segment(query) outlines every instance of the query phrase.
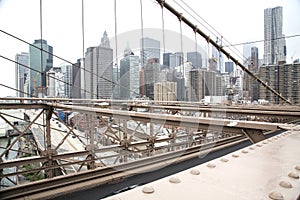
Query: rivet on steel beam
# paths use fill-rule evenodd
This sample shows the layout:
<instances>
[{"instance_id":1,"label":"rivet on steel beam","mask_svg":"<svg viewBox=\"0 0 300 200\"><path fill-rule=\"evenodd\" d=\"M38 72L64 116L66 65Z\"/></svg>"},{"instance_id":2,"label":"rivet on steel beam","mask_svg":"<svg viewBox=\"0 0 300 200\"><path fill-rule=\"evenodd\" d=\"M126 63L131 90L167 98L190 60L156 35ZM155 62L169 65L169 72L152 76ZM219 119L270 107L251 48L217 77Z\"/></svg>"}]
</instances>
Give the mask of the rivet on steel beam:
<instances>
[{"instance_id":1,"label":"rivet on steel beam","mask_svg":"<svg viewBox=\"0 0 300 200\"><path fill-rule=\"evenodd\" d=\"M149 194L154 193L155 190L154 189L152 186L145 186L142 191L144 193Z\"/></svg>"},{"instance_id":2,"label":"rivet on steel beam","mask_svg":"<svg viewBox=\"0 0 300 200\"><path fill-rule=\"evenodd\" d=\"M264 145L259 144L255 145L258 147L262 147Z\"/></svg>"},{"instance_id":3,"label":"rivet on steel beam","mask_svg":"<svg viewBox=\"0 0 300 200\"><path fill-rule=\"evenodd\" d=\"M121 198L117 197L113 197L113 198L109 200L121 200Z\"/></svg>"},{"instance_id":4,"label":"rivet on steel beam","mask_svg":"<svg viewBox=\"0 0 300 200\"><path fill-rule=\"evenodd\" d=\"M237 158L240 156L236 154L232 154L232 157Z\"/></svg>"},{"instance_id":5,"label":"rivet on steel beam","mask_svg":"<svg viewBox=\"0 0 300 200\"><path fill-rule=\"evenodd\" d=\"M268 142L272 142L272 140L270 139L268 139Z\"/></svg>"},{"instance_id":6,"label":"rivet on steel beam","mask_svg":"<svg viewBox=\"0 0 300 200\"><path fill-rule=\"evenodd\" d=\"M298 165L296 166L295 167L296 170L300 170L300 165Z\"/></svg>"},{"instance_id":7,"label":"rivet on steel beam","mask_svg":"<svg viewBox=\"0 0 300 200\"><path fill-rule=\"evenodd\" d=\"M287 175L290 177L295 179L299 179L299 175L298 174L294 172L291 172Z\"/></svg>"},{"instance_id":8,"label":"rivet on steel beam","mask_svg":"<svg viewBox=\"0 0 300 200\"><path fill-rule=\"evenodd\" d=\"M279 185L285 188L292 188L292 184L290 182L286 181L280 181Z\"/></svg>"},{"instance_id":9,"label":"rivet on steel beam","mask_svg":"<svg viewBox=\"0 0 300 200\"><path fill-rule=\"evenodd\" d=\"M267 144L269 143L264 141L263 144Z\"/></svg>"},{"instance_id":10,"label":"rivet on steel beam","mask_svg":"<svg viewBox=\"0 0 300 200\"><path fill-rule=\"evenodd\" d=\"M242 150L242 153L246 153L245 154L249 152L246 150Z\"/></svg>"},{"instance_id":11,"label":"rivet on steel beam","mask_svg":"<svg viewBox=\"0 0 300 200\"><path fill-rule=\"evenodd\" d=\"M170 183L180 183L181 182L179 178L177 177L171 177L169 180Z\"/></svg>"},{"instance_id":12,"label":"rivet on steel beam","mask_svg":"<svg viewBox=\"0 0 300 200\"><path fill-rule=\"evenodd\" d=\"M216 164L211 163L207 164L207 167L210 168L215 168L217 166L215 165Z\"/></svg>"},{"instance_id":13,"label":"rivet on steel beam","mask_svg":"<svg viewBox=\"0 0 300 200\"><path fill-rule=\"evenodd\" d=\"M280 192L274 191L272 192L268 195L269 197L270 198L274 200L282 200L285 198L283 196Z\"/></svg>"},{"instance_id":14,"label":"rivet on steel beam","mask_svg":"<svg viewBox=\"0 0 300 200\"><path fill-rule=\"evenodd\" d=\"M221 161L223 162L227 162L230 161L226 158L222 158Z\"/></svg>"},{"instance_id":15,"label":"rivet on steel beam","mask_svg":"<svg viewBox=\"0 0 300 200\"><path fill-rule=\"evenodd\" d=\"M248 148L251 150L252 150L256 149L253 147Z\"/></svg>"},{"instance_id":16,"label":"rivet on steel beam","mask_svg":"<svg viewBox=\"0 0 300 200\"><path fill-rule=\"evenodd\" d=\"M189 172L193 175L199 175L200 173L200 171L196 169L193 169Z\"/></svg>"}]
</instances>

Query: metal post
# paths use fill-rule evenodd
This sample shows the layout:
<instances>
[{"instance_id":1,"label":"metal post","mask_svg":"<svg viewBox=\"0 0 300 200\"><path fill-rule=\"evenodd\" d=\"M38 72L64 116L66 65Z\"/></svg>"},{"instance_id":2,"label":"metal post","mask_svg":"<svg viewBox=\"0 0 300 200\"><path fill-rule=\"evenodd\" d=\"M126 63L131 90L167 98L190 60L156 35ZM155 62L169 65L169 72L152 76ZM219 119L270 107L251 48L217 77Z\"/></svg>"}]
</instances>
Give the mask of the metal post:
<instances>
[{"instance_id":1,"label":"metal post","mask_svg":"<svg viewBox=\"0 0 300 200\"><path fill-rule=\"evenodd\" d=\"M48 157L48 166L51 167L53 166L52 153L53 153L51 147L51 130L50 123L53 112L53 108L49 108L51 109L46 110L46 150ZM48 170L48 176L49 178L53 178L54 176L54 168Z\"/></svg>"}]
</instances>

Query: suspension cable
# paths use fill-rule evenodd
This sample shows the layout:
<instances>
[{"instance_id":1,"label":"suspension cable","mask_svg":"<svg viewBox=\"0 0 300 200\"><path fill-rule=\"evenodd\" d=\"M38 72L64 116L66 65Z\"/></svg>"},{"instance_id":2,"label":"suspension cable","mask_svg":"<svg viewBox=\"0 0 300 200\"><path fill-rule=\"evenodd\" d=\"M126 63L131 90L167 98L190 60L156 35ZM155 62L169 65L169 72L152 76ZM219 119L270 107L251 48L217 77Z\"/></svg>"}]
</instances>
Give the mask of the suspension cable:
<instances>
[{"instance_id":1,"label":"suspension cable","mask_svg":"<svg viewBox=\"0 0 300 200\"><path fill-rule=\"evenodd\" d=\"M144 52L144 29L143 25L144 27L143 22L143 7L142 0L140 0L140 12L141 28L141 35L142 39L141 44L142 42L141 46L142 46L141 52ZM145 53L141 54L142 67L144 67L144 54Z\"/></svg>"},{"instance_id":2,"label":"suspension cable","mask_svg":"<svg viewBox=\"0 0 300 200\"><path fill-rule=\"evenodd\" d=\"M182 77L182 73L184 73L183 65L184 65L183 50L183 40L182 25L182 15L181 12L179 16L178 16L180 27L180 46L181 50L180 54L181 58L180 61L181 59L180 73Z\"/></svg>"},{"instance_id":3,"label":"suspension cable","mask_svg":"<svg viewBox=\"0 0 300 200\"><path fill-rule=\"evenodd\" d=\"M41 72L35 69L28 66L17 61L11 59L4 56L0 55L0 58L2 58L14 63L28 69L36 72L37 73L41 74ZM50 77L69 86L73 87L80 88L80 87L71 83L69 83L53 76L48 76ZM29 96L36 97L35 95L31 95ZM89 93L91 92L84 90L88 93Z\"/></svg>"},{"instance_id":4,"label":"suspension cable","mask_svg":"<svg viewBox=\"0 0 300 200\"><path fill-rule=\"evenodd\" d=\"M197 59L199 59L198 56L198 49L197 45L198 47L197 39L197 35L196 30L197 32L197 26L194 30L195 45L195 49L196 59L196 63L197 65L199 60Z\"/></svg>"},{"instance_id":5,"label":"suspension cable","mask_svg":"<svg viewBox=\"0 0 300 200\"><path fill-rule=\"evenodd\" d=\"M0 82L0 86L7 88L11 90L13 90L17 92L19 92L23 94L25 94L31 97L37 97L35 96L34 96L28 93L15 88L11 87L7 85L1 84Z\"/></svg>"},{"instance_id":6,"label":"suspension cable","mask_svg":"<svg viewBox=\"0 0 300 200\"><path fill-rule=\"evenodd\" d=\"M242 64L219 45L214 41L213 40L209 40L211 44L221 51L221 52L231 60L244 71L250 75L251 77L255 79L274 94L279 97L284 101L288 103L289 104L291 104L291 102L276 91L264 82L262 80L249 70ZM197 27L192 23L180 13L176 11L173 7L171 7L168 3L164 2L163 6L176 16L181 18L181 20L191 28L194 30ZM205 33L198 29L197 28L197 33L207 40L209 39L209 36L205 34ZM159 3L161 3L163 1L161 0L155 0Z\"/></svg>"},{"instance_id":7,"label":"suspension cable","mask_svg":"<svg viewBox=\"0 0 300 200\"><path fill-rule=\"evenodd\" d=\"M39 47L32 44L22 39L7 32L2 30L0 30L0 32L18 40L24 43L29 45L30 46L35 48L41 50L41 51L53 56L54 57L59 59L78 68L83 70L84 71L104 80L112 83L112 84L120 86L122 88L129 89L124 86L120 85L120 84L106 78L102 76L97 75L97 74L92 72L89 70L85 69L85 67L82 67L76 64L75 65L71 62L65 59L50 52L44 49L40 48ZM15 62L10 59L5 58L5 57L0 55L0 57L4 58L10 61ZM135 94L137 94L137 92L135 91L131 91ZM33 70L32 68L29 69ZM40 71L37 72L41 73ZM89 93L91 93L90 91Z\"/></svg>"},{"instance_id":8,"label":"suspension cable","mask_svg":"<svg viewBox=\"0 0 300 200\"><path fill-rule=\"evenodd\" d=\"M119 83L119 72L118 57L118 47L117 32L117 4L116 0L114 0L114 14L115 30L115 49L116 47L115 54L115 64L117 68L117 83Z\"/></svg>"},{"instance_id":9,"label":"suspension cable","mask_svg":"<svg viewBox=\"0 0 300 200\"><path fill-rule=\"evenodd\" d=\"M197 16L206 24L210 27L213 31L208 28L202 23L193 15L188 11L181 5L175 0L173 0L173 1L193 18L207 30L217 38L219 34L222 38L223 36L218 31L205 20L195 11L182 0L179 0L186 6ZM226 45L233 53L243 60L244 58L245 60L245 56L236 48L225 38L224 38L228 45ZM218 35L215 34L215 33L213 32L214 30ZM233 47L234 49L231 48Z\"/></svg>"},{"instance_id":10,"label":"suspension cable","mask_svg":"<svg viewBox=\"0 0 300 200\"><path fill-rule=\"evenodd\" d=\"M82 0L81 5L82 3L81 8L82 8L81 11L81 16L82 14L81 18L82 22L81 20L82 24L81 23L82 28L81 26L82 32L82 58L86 57L85 56L85 27L84 12L84 0Z\"/></svg>"},{"instance_id":11,"label":"suspension cable","mask_svg":"<svg viewBox=\"0 0 300 200\"><path fill-rule=\"evenodd\" d=\"M162 4L163 4L164 0L160 5L161 5L161 11L162 23L163 37L163 51L165 54L165 34L164 19L164 12L163 8L164 8Z\"/></svg>"}]
</instances>

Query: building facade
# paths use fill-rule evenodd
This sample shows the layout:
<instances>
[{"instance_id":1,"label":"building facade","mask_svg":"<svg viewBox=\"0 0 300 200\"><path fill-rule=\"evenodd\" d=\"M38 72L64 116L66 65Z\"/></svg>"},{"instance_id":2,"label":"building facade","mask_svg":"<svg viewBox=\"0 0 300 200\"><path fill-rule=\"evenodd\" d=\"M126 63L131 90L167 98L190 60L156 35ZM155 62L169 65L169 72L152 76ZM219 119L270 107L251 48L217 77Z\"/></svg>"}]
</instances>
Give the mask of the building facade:
<instances>
[{"instance_id":1,"label":"building facade","mask_svg":"<svg viewBox=\"0 0 300 200\"><path fill-rule=\"evenodd\" d=\"M154 86L154 100L157 101L176 101L177 99L176 95L177 91L177 83L173 82L161 82L159 83L155 83Z\"/></svg>"},{"instance_id":2,"label":"building facade","mask_svg":"<svg viewBox=\"0 0 300 200\"><path fill-rule=\"evenodd\" d=\"M82 59L78 59L77 62L72 65L72 97L75 98L85 98L85 91L84 86L85 88L85 84L84 73L85 75L84 66L84 58L80 58Z\"/></svg>"},{"instance_id":3,"label":"building facade","mask_svg":"<svg viewBox=\"0 0 300 200\"><path fill-rule=\"evenodd\" d=\"M147 64L145 66L142 71L142 75L143 75L141 83L144 83L144 85L141 85L142 89L141 90L142 93L141 94L153 100L154 98L154 84L158 82L159 82L160 64L158 59L152 58L154 59L149 59Z\"/></svg>"},{"instance_id":4,"label":"building facade","mask_svg":"<svg viewBox=\"0 0 300 200\"><path fill-rule=\"evenodd\" d=\"M48 45L46 40L39 39L34 41L33 45L29 45L29 56L30 68L34 70L29 70L29 90L30 94L32 94L36 95L35 92L37 87L42 87L46 88L46 72L48 72L53 66L53 47L49 45Z\"/></svg>"},{"instance_id":5,"label":"building facade","mask_svg":"<svg viewBox=\"0 0 300 200\"><path fill-rule=\"evenodd\" d=\"M21 54L16 54L15 59L16 62L15 67L15 72L16 78L15 76L16 84L16 88L18 91L16 92L16 96L19 97L26 97L29 95L24 91L28 91L28 88L25 89L26 85L26 82L29 77L28 74L29 76L29 53L23 52L19 53Z\"/></svg>"},{"instance_id":6,"label":"building facade","mask_svg":"<svg viewBox=\"0 0 300 200\"><path fill-rule=\"evenodd\" d=\"M120 98L123 99L130 99L135 97L139 95L140 79L140 73L139 56L135 56L130 49L125 49L124 54L124 58L120 60Z\"/></svg>"},{"instance_id":7,"label":"building facade","mask_svg":"<svg viewBox=\"0 0 300 200\"><path fill-rule=\"evenodd\" d=\"M113 82L113 51L110 47L109 40L106 31L105 31L101 40L101 44L96 47L89 47L86 52L85 57L85 86L86 98L91 99L98 99L103 98L108 99L112 98Z\"/></svg>"},{"instance_id":8,"label":"building facade","mask_svg":"<svg viewBox=\"0 0 300 200\"><path fill-rule=\"evenodd\" d=\"M284 36L282 31L283 27L283 19L282 14L283 10L282 7L278 6L273 8L268 8L264 10L264 63L265 65L269 65L278 64L278 62L287 60L286 59L286 47L285 36Z\"/></svg>"},{"instance_id":9,"label":"building facade","mask_svg":"<svg viewBox=\"0 0 300 200\"><path fill-rule=\"evenodd\" d=\"M150 38L146 37L145 38L141 38L140 43L141 45L140 50L141 62L142 66L146 65L149 59L153 59L153 58L161 60L160 59L160 41Z\"/></svg>"},{"instance_id":10,"label":"building facade","mask_svg":"<svg viewBox=\"0 0 300 200\"><path fill-rule=\"evenodd\" d=\"M266 83L272 88L279 93L285 98L289 100L296 105L300 103L299 96L300 98L300 63L292 63L294 64L289 64L269 65L260 67L259 75L262 81ZM284 103L281 99L265 88L264 86L260 85L260 99L264 99L269 101L269 102L277 104L278 103Z\"/></svg>"},{"instance_id":11,"label":"building facade","mask_svg":"<svg viewBox=\"0 0 300 200\"><path fill-rule=\"evenodd\" d=\"M187 52L187 62L191 62L193 67L193 68L198 69L202 68L202 57L200 52L193 51L195 52Z\"/></svg>"}]
</instances>

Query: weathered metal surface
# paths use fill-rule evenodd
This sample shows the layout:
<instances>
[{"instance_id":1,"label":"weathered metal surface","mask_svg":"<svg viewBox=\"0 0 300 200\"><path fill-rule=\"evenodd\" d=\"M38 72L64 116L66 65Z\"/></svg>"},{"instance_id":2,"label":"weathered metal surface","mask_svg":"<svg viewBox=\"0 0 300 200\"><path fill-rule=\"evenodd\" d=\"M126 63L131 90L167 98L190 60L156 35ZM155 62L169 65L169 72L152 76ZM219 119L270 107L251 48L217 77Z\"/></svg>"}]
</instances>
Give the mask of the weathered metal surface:
<instances>
[{"instance_id":1,"label":"weathered metal surface","mask_svg":"<svg viewBox=\"0 0 300 200\"><path fill-rule=\"evenodd\" d=\"M104 199L140 200L161 199L161 200L168 199L178 200L187 199L252 199L299 199L300 181L295 174L299 175L300 145L300 131L287 131L287 132L245 148L233 153L206 163L173 175L116 195ZM178 180L174 183L169 181L171 180ZM151 188L151 192L144 192Z\"/></svg>"}]
</instances>

